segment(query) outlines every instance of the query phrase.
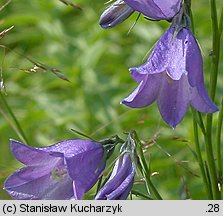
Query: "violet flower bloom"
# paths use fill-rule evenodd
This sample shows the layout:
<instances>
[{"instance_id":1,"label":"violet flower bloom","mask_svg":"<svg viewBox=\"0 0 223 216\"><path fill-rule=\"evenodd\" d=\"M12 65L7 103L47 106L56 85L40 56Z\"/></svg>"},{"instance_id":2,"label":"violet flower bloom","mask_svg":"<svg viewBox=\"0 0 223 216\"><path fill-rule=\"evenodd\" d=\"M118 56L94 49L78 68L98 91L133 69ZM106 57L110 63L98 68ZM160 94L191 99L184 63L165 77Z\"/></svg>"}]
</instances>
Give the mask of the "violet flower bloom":
<instances>
[{"instance_id":1,"label":"violet flower bloom","mask_svg":"<svg viewBox=\"0 0 223 216\"><path fill-rule=\"evenodd\" d=\"M26 167L19 169L9 176L5 182L4 188L9 194L11 196L16 199L54 199L52 200L61 199L82 199L83 195L95 184L99 176L105 167L105 162L102 162L103 154L103 148L99 143L89 140L80 140L69 140L63 141L51 146L42 148L36 148L28 146L14 140L11 140L11 149L16 159L26 165Z\"/></svg>"},{"instance_id":2,"label":"violet flower bloom","mask_svg":"<svg viewBox=\"0 0 223 216\"><path fill-rule=\"evenodd\" d=\"M172 18L177 14L180 9L182 1L183 0L122 0L127 4L134 10L139 12L152 19L157 20L168 20Z\"/></svg>"},{"instance_id":3,"label":"violet flower bloom","mask_svg":"<svg viewBox=\"0 0 223 216\"><path fill-rule=\"evenodd\" d=\"M136 108L145 107L151 104L156 100L157 100L159 110L164 120L174 128L181 121L187 110L190 103L198 112L211 113L217 111L218 109L213 103L209 97L204 86L203 73L203 66L201 53L195 38L187 28L182 28L176 36L174 27L170 27L164 34L157 43L146 63L138 67L129 69L134 80L140 83L138 87L126 98L121 102L129 107Z\"/></svg>"},{"instance_id":4,"label":"violet flower bloom","mask_svg":"<svg viewBox=\"0 0 223 216\"><path fill-rule=\"evenodd\" d=\"M130 155L126 153L118 159L115 164L114 168L110 177L103 187L100 189L95 198L95 199L100 200L123 200L127 199L128 196L133 184L134 180L135 171L133 163L132 163Z\"/></svg>"}]
</instances>

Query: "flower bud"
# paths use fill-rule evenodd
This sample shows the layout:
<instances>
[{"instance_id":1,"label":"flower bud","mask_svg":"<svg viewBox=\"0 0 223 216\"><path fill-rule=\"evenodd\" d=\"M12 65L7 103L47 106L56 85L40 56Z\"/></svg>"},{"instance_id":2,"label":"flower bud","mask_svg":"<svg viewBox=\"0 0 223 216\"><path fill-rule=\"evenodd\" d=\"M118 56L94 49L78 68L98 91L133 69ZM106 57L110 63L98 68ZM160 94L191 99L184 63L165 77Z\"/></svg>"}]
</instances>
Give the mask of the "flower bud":
<instances>
[{"instance_id":1,"label":"flower bud","mask_svg":"<svg viewBox=\"0 0 223 216\"><path fill-rule=\"evenodd\" d=\"M102 14L100 18L99 23L100 24L102 28L107 29L107 28L111 28L121 23L129 17L134 11L131 7L130 7L122 0L118 0L116 1L108 7L105 10Z\"/></svg>"}]
</instances>

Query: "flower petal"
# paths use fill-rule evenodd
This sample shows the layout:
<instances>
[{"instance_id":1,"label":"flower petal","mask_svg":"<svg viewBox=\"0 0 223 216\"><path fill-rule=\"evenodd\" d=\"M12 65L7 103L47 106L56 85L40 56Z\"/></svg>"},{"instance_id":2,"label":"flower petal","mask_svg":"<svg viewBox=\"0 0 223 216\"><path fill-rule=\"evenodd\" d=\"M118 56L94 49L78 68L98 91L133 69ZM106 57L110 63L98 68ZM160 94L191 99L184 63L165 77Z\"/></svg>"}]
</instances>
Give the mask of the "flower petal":
<instances>
[{"instance_id":1,"label":"flower petal","mask_svg":"<svg viewBox=\"0 0 223 216\"><path fill-rule=\"evenodd\" d=\"M53 167L49 167L41 166L42 167L28 166L30 167L25 167L15 172L7 178L4 189L9 193L9 195L16 199L23 199L21 200L30 199L55 199L53 200L60 199L69 199L73 196L72 181L68 174L64 175L63 178L57 179L53 179L51 175L51 171ZM65 166L57 164L58 167L62 169Z\"/></svg>"},{"instance_id":2,"label":"flower petal","mask_svg":"<svg viewBox=\"0 0 223 216\"><path fill-rule=\"evenodd\" d=\"M203 79L203 63L201 54L199 46L197 42L192 33L188 30L188 48L186 54L186 69L188 72L188 76L189 84L193 87L197 85L197 81L200 79Z\"/></svg>"},{"instance_id":3,"label":"flower petal","mask_svg":"<svg viewBox=\"0 0 223 216\"><path fill-rule=\"evenodd\" d=\"M209 97L204 84L203 71L203 65L201 53L198 45L196 40L193 35L189 31L189 40L188 38L189 43L188 44L187 55L186 62L187 60L186 66L188 73L188 78L189 84L193 87L194 87L192 91L191 105L196 109L201 112L208 113L210 113L218 111L218 110L217 106L213 103Z\"/></svg>"},{"instance_id":4,"label":"flower petal","mask_svg":"<svg viewBox=\"0 0 223 216\"><path fill-rule=\"evenodd\" d=\"M127 198L130 191L132 187L134 180L134 173L130 173L132 174L128 175L126 179L120 184L118 188L115 188L117 189L111 192L111 193L107 195L107 199L110 200L125 200Z\"/></svg>"},{"instance_id":5,"label":"flower petal","mask_svg":"<svg viewBox=\"0 0 223 216\"><path fill-rule=\"evenodd\" d=\"M97 142L95 142L91 140L71 139L73 140L66 140L62 141L50 146L38 149L43 150L52 153L60 153L65 155L66 156L72 156L77 155L84 152L93 150L94 149L102 148L101 144Z\"/></svg>"},{"instance_id":6,"label":"flower petal","mask_svg":"<svg viewBox=\"0 0 223 216\"><path fill-rule=\"evenodd\" d=\"M186 112L188 108L189 102L190 97L189 86L186 75L183 75L180 80L176 80L176 81L168 79L168 77L165 78L167 79L163 79L163 83L160 91L160 95L158 97L158 106L163 119L170 125L174 128L175 128L177 124L181 121Z\"/></svg>"},{"instance_id":7,"label":"flower petal","mask_svg":"<svg viewBox=\"0 0 223 216\"><path fill-rule=\"evenodd\" d=\"M165 16L164 18L167 19L173 18L179 11L181 6L182 0L164 0L166 1L160 0L152 0L154 3L155 4L160 8L162 12Z\"/></svg>"},{"instance_id":8,"label":"flower petal","mask_svg":"<svg viewBox=\"0 0 223 216\"><path fill-rule=\"evenodd\" d=\"M30 147L32 146L25 145L22 143L12 139L10 139L11 150L17 160L24 164L29 165L35 165L48 164L50 160L55 160L55 158L50 156L49 153L44 151L45 150L39 150L41 149Z\"/></svg>"},{"instance_id":9,"label":"flower petal","mask_svg":"<svg viewBox=\"0 0 223 216\"><path fill-rule=\"evenodd\" d=\"M174 80L179 80L183 74L187 74L186 67L186 53L188 45L188 37L187 30L183 28L177 35L175 38L174 34L175 30L173 27L170 27L159 40L147 61L147 62L138 67L132 68L129 70L139 74L133 78L137 81L140 79L140 75L162 73L166 71L170 77Z\"/></svg>"},{"instance_id":10,"label":"flower petal","mask_svg":"<svg viewBox=\"0 0 223 216\"><path fill-rule=\"evenodd\" d=\"M78 154L72 155L65 155L65 159L68 167L69 176L70 175L74 182L74 192L75 190L74 197L76 199L82 199L83 195L95 184L98 179L99 176L104 169L105 167L105 162L102 161L103 157L103 149L100 145L98 148L90 149L92 150L87 150Z\"/></svg>"},{"instance_id":11,"label":"flower petal","mask_svg":"<svg viewBox=\"0 0 223 216\"><path fill-rule=\"evenodd\" d=\"M193 92L192 95L191 104L194 108L200 112L207 113L212 113L218 111L218 107L212 102L208 95L204 86L204 83L201 87L200 85L200 94L199 94L197 89L194 87L192 91Z\"/></svg>"},{"instance_id":12,"label":"flower petal","mask_svg":"<svg viewBox=\"0 0 223 216\"><path fill-rule=\"evenodd\" d=\"M184 28L178 33L176 37L174 35L174 31L176 31L172 28L170 28L169 32L170 36L168 37L172 38L172 41L169 41L170 45L168 52L168 65L166 69L167 72L170 77L174 80L179 80L183 74L187 74L186 65L186 55L188 47L188 30Z\"/></svg>"},{"instance_id":13,"label":"flower petal","mask_svg":"<svg viewBox=\"0 0 223 216\"><path fill-rule=\"evenodd\" d=\"M174 56L168 53L170 52L172 45L174 31L174 28L169 28L163 35L159 40L155 46L151 54L146 62L138 67L132 68L131 71L134 71L138 73L139 74L154 74L161 73L165 71L169 64L169 61L172 60L173 57Z\"/></svg>"},{"instance_id":14,"label":"flower petal","mask_svg":"<svg viewBox=\"0 0 223 216\"><path fill-rule=\"evenodd\" d=\"M135 10L138 11L146 16L155 20L166 19L170 19L175 16L178 12L180 8L181 4L181 0L137 0L124 0L127 4Z\"/></svg>"},{"instance_id":15,"label":"flower petal","mask_svg":"<svg viewBox=\"0 0 223 216\"><path fill-rule=\"evenodd\" d=\"M130 179L132 180L127 180L128 184L127 188L126 186L125 189L122 193L118 198L118 200L126 200L133 186L134 180L134 178ZM125 183L124 181L123 186ZM129 178L131 178L130 176Z\"/></svg>"},{"instance_id":16,"label":"flower petal","mask_svg":"<svg viewBox=\"0 0 223 216\"><path fill-rule=\"evenodd\" d=\"M164 74L155 74L151 75L145 75L143 80L142 80L138 86L128 97L124 99L121 103L133 108L138 108L145 107L153 103L157 98L162 80L162 75Z\"/></svg>"}]
</instances>

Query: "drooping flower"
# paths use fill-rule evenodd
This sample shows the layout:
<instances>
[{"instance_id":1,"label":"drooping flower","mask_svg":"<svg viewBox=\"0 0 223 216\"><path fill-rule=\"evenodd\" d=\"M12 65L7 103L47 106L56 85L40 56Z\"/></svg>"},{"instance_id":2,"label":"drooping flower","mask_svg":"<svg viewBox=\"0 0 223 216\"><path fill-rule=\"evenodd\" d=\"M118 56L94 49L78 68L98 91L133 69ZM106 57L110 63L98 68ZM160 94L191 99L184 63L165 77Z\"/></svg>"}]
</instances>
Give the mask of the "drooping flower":
<instances>
[{"instance_id":1,"label":"drooping flower","mask_svg":"<svg viewBox=\"0 0 223 216\"><path fill-rule=\"evenodd\" d=\"M207 113L212 113L218 110L209 97L204 85L202 56L196 40L189 29L183 27L175 36L175 27L170 27L164 34L157 43L146 63L138 67L132 68L130 69L132 77L135 81L139 82L139 86L126 98L121 102L129 107L136 108L145 107L157 100L159 110L164 120L174 128L181 121L187 110L190 103L197 111Z\"/></svg>"},{"instance_id":2,"label":"drooping flower","mask_svg":"<svg viewBox=\"0 0 223 216\"><path fill-rule=\"evenodd\" d=\"M6 179L4 188L9 194L11 196L16 199L62 199L82 199L83 195L95 184L99 176L105 167L105 162L102 161L103 155L103 148L100 143L89 140L66 140L48 147L40 148L35 148L13 140L11 140L11 150L17 160L26 165L26 166L16 171Z\"/></svg>"},{"instance_id":3,"label":"drooping flower","mask_svg":"<svg viewBox=\"0 0 223 216\"><path fill-rule=\"evenodd\" d=\"M129 193L130 192L133 185L135 172L134 166L131 160L130 153L126 153L120 157L119 158L116 162L110 177L103 187L100 189L95 198L95 199L100 200L124 200L128 197Z\"/></svg>"},{"instance_id":4,"label":"drooping flower","mask_svg":"<svg viewBox=\"0 0 223 216\"><path fill-rule=\"evenodd\" d=\"M181 6L182 0L122 0L127 4L134 10L139 12L152 19L157 20L168 20L174 17L179 11Z\"/></svg>"},{"instance_id":5,"label":"drooping flower","mask_svg":"<svg viewBox=\"0 0 223 216\"><path fill-rule=\"evenodd\" d=\"M104 11L100 17L99 24L100 24L102 28L110 28L115 26L121 23L129 17L134 11L131 7L130 7L122 0L117 0L112 4L107 7Z\"/></svg>"}]
</instances>

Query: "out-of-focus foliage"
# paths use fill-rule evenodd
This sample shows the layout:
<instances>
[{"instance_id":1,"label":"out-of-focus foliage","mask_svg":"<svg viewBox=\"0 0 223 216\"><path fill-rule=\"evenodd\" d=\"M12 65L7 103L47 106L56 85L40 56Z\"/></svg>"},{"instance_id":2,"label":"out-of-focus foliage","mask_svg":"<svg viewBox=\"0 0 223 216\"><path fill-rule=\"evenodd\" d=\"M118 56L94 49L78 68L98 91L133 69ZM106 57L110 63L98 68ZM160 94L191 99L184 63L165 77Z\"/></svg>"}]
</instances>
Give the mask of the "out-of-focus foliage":
<instances>
[{"instance_id":1,"label":"out-of-focus foliage","mask_svg":"<svg viewBox=\"0 0 223 216\"><path fill-rule=\"evenodd\" d=\"M129 34L129 30L137 18L137 13L120 25L112 29L104 30L98 25L100 15L105 7L105 0L73 0L72 2L80 6L81 10L64 4L58 0L50 0L46 1L38 0L12 0L7 6L0 11L0 32L10 27L15 26L0 41L0 45L6 46L11 49L0 48L0 64L6 89L5 97L26 135L30 145L37 146L46 146L61 140L79 137L70 130L73 129L80 131L98 140L117 134L122 137L124 132L134 128L145 145L152 172L158 174L151 177L164 199L202 199L206 197L198 166L193 153L194 146L193 141L192 113L189 111L182 122L173 130L161 120L156 104L144 109L130 109L118 103L138 85L131 78L128 71L128 67L140 65L145 60L148 52L157 40L170 25L167 21L151 22L141 17ZM192 6L196 36L199 41L204 59L205 80L207 89L211 67L211 61L210 57L212 43L211 22L208 0L192 1ZM7 113L2 103L0 106L0 199L11 199L2 189L5 178L16 169L21 166L11 155L9 143L9 138L20 140L7 118ZM57 68L68 78L70 82L62 80L49 71L38 70L31 73L27 73L35 66L25 56L50 67ZM222 73L220 73L216 101L218 106L223 93L223 82ZM144 186L139 176L134 186L134 190L144 192ZM223 71L223 63L221 54L220 71ZM0 7L8 1L4 0L0 2ZM221 1L217 0L218 4L222 5Z\"/></svg>"}]
</instances>

